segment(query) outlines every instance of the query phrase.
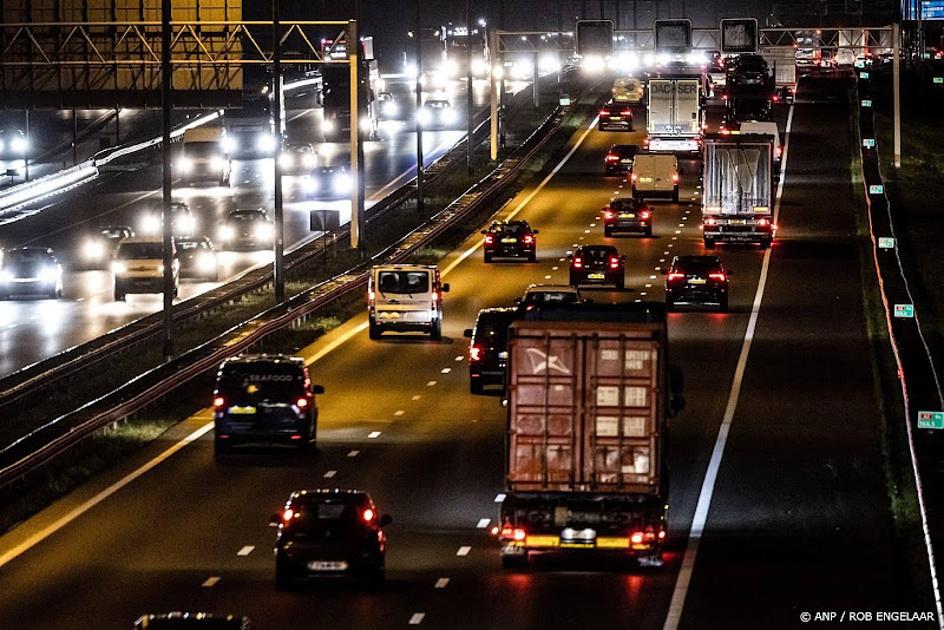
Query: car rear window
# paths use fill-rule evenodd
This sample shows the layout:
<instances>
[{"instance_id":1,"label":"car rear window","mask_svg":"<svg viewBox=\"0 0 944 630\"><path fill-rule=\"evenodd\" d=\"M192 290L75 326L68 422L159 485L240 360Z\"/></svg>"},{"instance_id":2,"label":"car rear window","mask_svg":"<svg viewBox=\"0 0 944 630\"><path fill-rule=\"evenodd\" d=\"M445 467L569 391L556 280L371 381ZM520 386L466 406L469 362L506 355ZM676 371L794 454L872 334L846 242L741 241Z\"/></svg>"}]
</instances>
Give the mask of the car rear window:
<instances>
[{"instance_id":1,"label":"car rear window","mask_svg":"<svg viewBox=\"0 0 944 630\"><path fill-rule=\"evenodd\" d=\"M11 264L32 264L46 262L50 262L47 253L43 251L19 251L15 250L7 253L6 255L7 261Z\"/></svg>"},{"instance_id":2,"label":"car rear window","mask_svg":"<svg viewBox=\"0 0 944 630\"><path fill-rule=\"evenodd\" d=\"M408 271L393 270L389 271L379 271L377 278L377 290L382 293L401 294L423 293L429 291L430 281L430 275L428 271Z\"/></svg>"},{"instance_id":3,"label":"car rear window","mask_svg":"<svg viewBox=\"0 0 944 630\"><path fill-rule=\"evenodd\" d=\"M162 244L158 242L136 243L128 243L126 242L119 245L117 256L123 259L154 259L162 257Z\"/></svg>"},{"instance_id":4,"label":"car rear window","mask_svg":"<svg viewBox=\"0 0 944 630\"><path fill-rule=\"evenodd\" d=\"M254 363L235 363L224 365L217 384L217 392L231 404L255 402L288 402L304 394L305 375L301 366L288 363L258 362Z\"/></svg>"},{"instance_id":5,"label":"car rear window","mask_svg":"<svg viewBox=\"0 0 944 630\"><path fill-rule=\"evenodd\" d=\"M336 531L340 528L347 529L358 526L363 522L359 517L359 504L363 503L359 496L345 500L337 500L331 499L317 500L305 499L293 502L291 508L298 515L291 519L290 523L285 529L287 534L300 537L332 531Z\"/></svg>"},{"instance_id":6,"label":"car rear window","mask_svg":"<svg viewBox=\"0 0 944 630\"><path fill-rule=\"evenodd\" d=\"M591 260L601 261L607 259L608 257L617 255L616 249L606 248L585 248L580 253L581 256Z\"/></svg>"}]
</instances>

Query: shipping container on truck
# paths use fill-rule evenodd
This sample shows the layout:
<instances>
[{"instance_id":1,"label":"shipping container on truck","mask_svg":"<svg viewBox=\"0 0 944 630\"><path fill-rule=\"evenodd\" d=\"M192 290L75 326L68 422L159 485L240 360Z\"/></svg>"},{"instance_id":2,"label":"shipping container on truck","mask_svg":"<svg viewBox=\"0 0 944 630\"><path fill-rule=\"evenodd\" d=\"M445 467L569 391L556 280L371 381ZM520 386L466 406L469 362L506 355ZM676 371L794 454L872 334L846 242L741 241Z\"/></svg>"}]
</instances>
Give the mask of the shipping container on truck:
<instances>
[{"instance_id":1,"label":"shipping container on truck","mask_svg":"<svg viewBox=\"0 0 944 630\"><path fill-rule=\"evenodd\" d=\"M699 153L703 127L703 106L702 81L697 78L662 78L649 80L649 92L647 130L648 134L647 143L649 151L681 152Z\"/></svg>"},{"instance_id":2,"label":"shipping container on truck","mask_svg":"<svg viewBox=\"0 0 944 630\"><path fill-rule=\"evenodd\" d=\"M777 230L772 217L773 159L773 142L771 136L756 134L710 137L705 139L703 169L703 235L705 248L713 248L717 242L758 243L765 248L770 246Z\"/></svg>"},{"instance_id":3,"label":"shipping container on truck","mask_svg":"<svg viewBox=\"0 0 944 630\"><path fill-rule=\"evenodd\" d=\"M503 566L510 568L527 564L531 554L572 552L610 554L646 565L660 565L665 536L668 493L666 449L667 415L682 407L680 373L668 367L667 334L664 304L647 302L630 304L576 304L551 310L537 309L511 325L509 344L506 488L495 533L500 541Z\"/></svg>"}]
</instances>

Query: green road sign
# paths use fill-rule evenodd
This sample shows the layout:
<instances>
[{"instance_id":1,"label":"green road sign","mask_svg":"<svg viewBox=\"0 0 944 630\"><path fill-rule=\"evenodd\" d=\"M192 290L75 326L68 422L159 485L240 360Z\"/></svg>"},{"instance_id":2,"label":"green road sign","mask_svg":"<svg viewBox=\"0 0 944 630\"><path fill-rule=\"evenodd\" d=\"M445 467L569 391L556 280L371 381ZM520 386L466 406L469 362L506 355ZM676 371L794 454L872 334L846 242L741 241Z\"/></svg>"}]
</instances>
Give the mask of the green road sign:
<instances>
[{"instance_id":1,"label":"green road sign","mask_svg":"<svg viewBox=\"0 0 944 630\"><path fill-rule=\"evenodd\" d=\"M872 107L872 100L870 99L862 99L861 102L861 107Z\"/></svg>"},{"instance_id":2,"label":"green road sign","mask_svg":"<svg viewBox=\"0 0 944 630\"><path fill-rule=\"evenodd\" d=\"M920 411L918 412L917 427L921 429L944 430L944 412Z\"/></svg>"},{"instance_id":3,"label":"green road sign","mask_svg":"<svg viewBox=\"0 0 944 630\"><path fill-rule=\"evenodd\" d=\"M944 84L944 77L933 77L932 81L934 85L935 84L938 85Z\"/></svg>"},{"instance_id":4,"label":"green road sign","mask_svg":"<svg viewBox=\"0 0 944 630\"><path fill-rule=\"evenodd\" d=\"M865 71L861 71L859 75L860 79L866 80L864 79L869 79L869 72Z\"/></svg>"},{"instance_id":5,"label":"green road sign","mask_svg":"<svg viewBox=\"0 0 944 630\"><path fill-rule=\"evenodd\" d=\"M895 238L889 237L879 237L878 242L878 249L895 249Z\"/></svg>"},{"instance_id":6,"label":"green road sign","mask_svg":"<svg viewBox=\"0 0 944 630\"><path fill-rule=\"evenodd\" d=\"M869 195L879 195L884 194L884 186L880 184L876 185L869 185Z\"/></svg>"},{"instance_id":7,"label":"green road sign","mask_svg":"<svg viewBox=\"0 0 944 630\"><path fill-rule=\"evenodd\" d=\"M862 141L863 147L867 149L872 149L876 147L876 142L874 138L864 138Z\"/></svg>"},{"instance_id":8,"label":"green road sign","mask_svg":"<svg viewBox=\"0 0 944 630\"><path fill-rule=\"evenodd\" d=\"M911 304L894 304L894 318L914 318L914 306Z\"/></svg>"},{"instance_id":9,"label":"green road sign","mask_svg":"<svg viewBox=\"0 0 944 630\"><path fill-rule=\"evenodd\" d=\"M571 105L571 99L567 96L561 96L559 100L559 105L563 107L563 106L567 106Z\"/></svg>"}]
</instances>

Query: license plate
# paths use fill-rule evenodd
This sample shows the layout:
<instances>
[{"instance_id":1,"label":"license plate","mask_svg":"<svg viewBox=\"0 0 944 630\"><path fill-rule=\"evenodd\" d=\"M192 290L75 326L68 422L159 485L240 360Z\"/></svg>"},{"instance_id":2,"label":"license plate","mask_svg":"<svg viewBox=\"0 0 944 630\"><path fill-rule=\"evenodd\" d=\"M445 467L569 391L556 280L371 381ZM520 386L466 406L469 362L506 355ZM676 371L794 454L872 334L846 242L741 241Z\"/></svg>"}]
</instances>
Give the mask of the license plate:
<instances>
[{"instance_id":1,"label":"license plate","mask_svg":"<svg viewBox=\"0 0 944 630\"><path fill-rule=\"evenodd\" d=\"M651 183L653 182L653 178L651 177L640 177L639 180L642 183Z\"/></svg>"},{"instance_id":2,"label":"license plate","mask_svg":"<svg viewBox=\"0 0 944 630\"><path fill-rule=\"evenodd\" d=\"M601 280L605 278L605 274L601 273L590 273L592 274L588 274L588 279L595 280Z\"/></svg>"},{"instance_id":3,"label":"license plate","mask_svg":"<svg viewBox=\"0 0 944 630\"><path fill-rule=\"evenodd\" d=\"M229 408L229 414L240 415L249 415L256 414L257 410L255 406L233 406Z\"/></svg>"},{"instance_id":4,"label":"license plate","mask_svg":"<svg viewBox=\"0 0 944 630\"><path fill-rule=\"evenodd\" d=\"M693 278L688 281L688 284L693 285L702 285L706 284L706 280L703 278Z\"/></svg>"},{"instance_id":5,"label":"license plate","mask_svg":"<svg viewBox=\"0 0 944 630\"><path fill-rule=\"evenodd\" d=\"M620 213L618 218L623 218L632 219L636 217L636 213Z\"/></svg>"},{"instance_id":6,"label":"license plate","mask_svg":"<svg viewBox=\"0 0 944 630\"><path fill-rule=\"evenodd\" d=\"M735 225L744 225L748 222L745 220L732 220L731 219L730 224Z\"/></svg>"},{"instance_id":7,"label":"license plate","mask_svg":"<svg viewBox=\"0 0 944 630\"><path fill-rule=\"evenodd\" d=\"M608 118L612 121L618 121L622 120L622 117L620 116L611 116Z\"/></svg>"},{"instance_id":8,"label":"license plate","mask_svg":"<svg viewBox=\"0 0 944 630\"><path fill-rule=\"evenodd\" d=\"M380 312L378 314L380 319L400 319L400 312Z\"/></svg>"},{"instance_id":9,"label":"license plate","mask_svg":"<svg viewBox=\"0 0 944 630\"><path fill-rule=\"evenodd\" d=\"M624 159L620 161L623 164L632 164L633 160L631 159Z\"/></svg>"},{"instance_id":10,"label":"license plate","mask_svg":"<svg viewBox=\"0 0 944 630\"><path fill-rule=\"evenodd\" d=\"M313 561L306 564L310 571L345 571L348 567L348 563L343 561Z\"/></svg>"},{"instance_id":11,"label":"license plate","mask_svg":"<svg viewBox=\"0 0 944 630\"><path fill-rule=\"evenodd\" d=\"M512 244L517 243L517 238L504 238L500 241L504 244Z\"/></svg>"}]
</instances>

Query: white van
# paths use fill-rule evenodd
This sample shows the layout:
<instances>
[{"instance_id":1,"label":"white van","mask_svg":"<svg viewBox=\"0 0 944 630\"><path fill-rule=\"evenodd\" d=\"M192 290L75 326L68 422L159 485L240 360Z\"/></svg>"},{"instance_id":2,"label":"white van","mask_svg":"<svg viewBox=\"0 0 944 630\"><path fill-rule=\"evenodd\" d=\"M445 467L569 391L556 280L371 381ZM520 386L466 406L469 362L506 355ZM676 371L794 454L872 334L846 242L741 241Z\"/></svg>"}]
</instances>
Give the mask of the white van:
<instances>
[{"instance_id":1,"label":"white van","mask_svg":"<svg viewBox=\"0 0 944 630\"><path fill-rule=\"evenodd\" d=\"M745 121L740 123L738 134L753 134L770 136L773 140L773 153L775 166L779 169L782 152L780 141L779 129L777 123L773 121Z\"/></svg>"},{"instance_id":2,"label":"white van","mask_svg":"<svg viewBox=\"0 0 944 630\"><path fill-rule=\"evenodd\" d=\"M675 202L679 202L679 168L677 156L671 154L638 153L634 160L630 178L632 187L632 196L638 200L653 197L669 198Z\"/></svg>"},{"instance_id":3,"label":"white van","mask_svg":"<svg viewBox=\"0 0 944 630\"><path fill-rule=\"evenodd\" d=\"M856 58L856 53L854 49L850 48L839 48L836 52L834 62L837 67L850 67L854 65Z\"/></svg>"},{"instance_id":4,"label":"white van","mask_svg":"<svg viewBox=\"0 0 944 630\"><path fill-rule=\"evenodd\" d=\"M619 103L627 103L638 104L643 102L645 94L643 83L641 79L633 78L616 78L613 84L612 91L612 100Z\"/></svg>"},{"instance_id":5,"label":"white van","mask_svg":"<svg viewBox=\"0 0 944 630\"><path fill-rule=\"evenodd\" d=\"M175 163L175 174L186 182L193 183L204 181L214 181L223 186L228 186L230 179L231 161L224 147L224 129L217 127L197 127L184 131L181 152Z\"/></svg>"},{"instance_id":6,"label":"white van","mask_svg":"<svg viewBox=\"0 0 944 630\"><path fill-rule=\"evenodd\" d=\"M441 340L443 308L443 293L449 292L449 284L442 284L438 267L434 265L392 264L371 267L368 285L369 337L378 340L384 331L400 332L419 331L428 333L433 340Z\"/></svg>"}]
</instances>

